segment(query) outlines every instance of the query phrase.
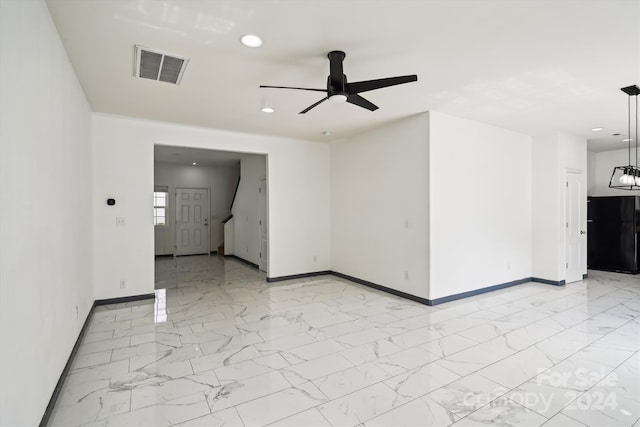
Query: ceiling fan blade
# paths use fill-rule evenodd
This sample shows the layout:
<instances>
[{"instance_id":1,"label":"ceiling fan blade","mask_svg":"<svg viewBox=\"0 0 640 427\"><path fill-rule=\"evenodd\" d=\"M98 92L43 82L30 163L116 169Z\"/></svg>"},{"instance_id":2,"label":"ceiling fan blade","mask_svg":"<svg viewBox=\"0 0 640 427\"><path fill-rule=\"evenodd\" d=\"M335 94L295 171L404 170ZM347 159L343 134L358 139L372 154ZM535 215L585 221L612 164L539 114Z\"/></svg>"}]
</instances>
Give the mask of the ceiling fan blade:
<instances>
[{"instance_id":1,"label":"ceiling fan blade","mask_svg":"<svg viewBox=\"0 0 640 427\"><path fill-rule=\"evenodd\" d=\"M328 97L326 97L308 107L300 112L299 114L304 114L306 113L328 99Z\"/></svg>"},{"instance_id":2,"label":"ceiling fan blade","mask_svg":"<svg viewBox=\"0 0 640 427\"><path fill-rule=\"evenodd\" d=\"M274 88L285 89L304 90L311 91L326 92L326 89L305 88L297 87L295 87L273 86L261 85L258 87L263 88Z\"/></svg>"},{"instance_id":3,"label":"ceiling fan blade","mask_svg":"<svg viewBox=\"0 0 640 427\"><path fill-rule=\"evenodd\" d=\"M378 109L378 107L374 104L367 100L361 96L356 94L351 94L347 96L347 98L346 102L356 105L369 110L374 111Z\"/></svg>"},{"instance_id":4,"label":"ceiling fan blade","mask_svg":"<svg viewBox=\"0 0 640 427\"><path fill-rule=\"evenodd\" d=\"M401 84L417 81L417 75L408 75L406 76L402 76L356 82L347 83L346 88L346 92L349 94L355 94Z\"/></svg>"}]
</instances>

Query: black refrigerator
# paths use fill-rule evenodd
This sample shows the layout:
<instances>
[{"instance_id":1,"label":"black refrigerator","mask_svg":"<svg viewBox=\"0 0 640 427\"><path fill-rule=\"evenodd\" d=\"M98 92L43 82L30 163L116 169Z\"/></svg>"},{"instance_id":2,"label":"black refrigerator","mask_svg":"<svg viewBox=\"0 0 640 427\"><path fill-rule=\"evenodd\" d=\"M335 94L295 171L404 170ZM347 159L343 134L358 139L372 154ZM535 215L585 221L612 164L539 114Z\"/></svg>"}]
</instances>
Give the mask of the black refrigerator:
<instances>
[{"instance_id":1,"label":"black refrigerator","mask_svg":"<svg viewBox=\"0 0 640 427\"><path fill-rule=\"evenodd\" d=\"M588 268L593 269L638 274L640 263L639 243L640 233L640 196L605 196L605 197L588 197L587 228L587 262Z\"/></svg>"}]
</instances>

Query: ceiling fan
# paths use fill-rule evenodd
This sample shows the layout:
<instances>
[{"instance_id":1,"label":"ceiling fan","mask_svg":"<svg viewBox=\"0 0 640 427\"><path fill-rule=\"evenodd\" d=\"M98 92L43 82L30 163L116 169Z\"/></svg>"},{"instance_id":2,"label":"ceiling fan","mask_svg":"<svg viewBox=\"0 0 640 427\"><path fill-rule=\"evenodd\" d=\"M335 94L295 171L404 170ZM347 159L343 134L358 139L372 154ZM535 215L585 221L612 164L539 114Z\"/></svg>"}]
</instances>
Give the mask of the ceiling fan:
<instances>
[{"instance_id":1,"label":"ceiling fan","mask_svg":"<svg viewBox=\"0 0 640 427\"><path fill-rule=\"evenodd\" d=\"M330 74L327 79L327 89L322 89L280 86L273 86L261 85L260 88L270 88L302 90L322 92L326 92L326 97L304 109L298 114L304 114L317 106L327 100L338 103L343 102L347 102L375 112L378 107L363 97L358 94L360 93L396 85L417 81L417 75L409 75L378 79L349 83L343 72L343 62L346 55L343 51L332 51L328 53L330 65Z\"/></svg>"}]
</instances>

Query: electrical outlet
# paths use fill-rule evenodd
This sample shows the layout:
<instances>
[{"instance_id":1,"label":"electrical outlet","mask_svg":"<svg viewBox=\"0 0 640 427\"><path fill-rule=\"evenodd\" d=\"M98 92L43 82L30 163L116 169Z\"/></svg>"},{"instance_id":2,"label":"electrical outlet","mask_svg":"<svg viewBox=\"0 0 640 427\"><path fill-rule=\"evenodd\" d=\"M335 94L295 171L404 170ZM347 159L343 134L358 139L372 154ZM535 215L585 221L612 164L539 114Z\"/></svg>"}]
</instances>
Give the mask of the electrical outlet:
<instances>
[{"instance_id":1,"label":"electrical outlet","mask_svg":"<svg viewBox=\"0 0 640 427\"><path fill-rule=\"evenodd\" d=\"M121 279L120 282L120 288L122 289L126 288L126 281Z\"/></svg>"}]
</instances>

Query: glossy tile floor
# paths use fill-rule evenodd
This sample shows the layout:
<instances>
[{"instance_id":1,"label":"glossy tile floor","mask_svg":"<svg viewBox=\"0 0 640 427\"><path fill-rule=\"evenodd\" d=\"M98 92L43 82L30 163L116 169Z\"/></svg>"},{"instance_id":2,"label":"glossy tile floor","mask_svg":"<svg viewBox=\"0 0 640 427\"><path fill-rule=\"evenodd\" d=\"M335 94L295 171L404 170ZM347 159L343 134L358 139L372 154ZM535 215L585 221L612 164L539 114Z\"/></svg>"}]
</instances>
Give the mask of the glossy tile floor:
<instances>
[{"instance_id":1,"label":"glossy tile floor","mask_svg":"<svg viewBox=\"0 0 640 427\"><path fill-rule=\"evenodd\" d=\"M540 426L640 426L640 277L592 271L585 281L561 287L530 283L434 307L424 306L330 276L267 285L263 275L237 262L207 256L157 260L156 264L156 303L144 302L101 307L95 313L51 419L52 426L289 426L294 427L335 426Z\"/></svg>"}]
</instances>

